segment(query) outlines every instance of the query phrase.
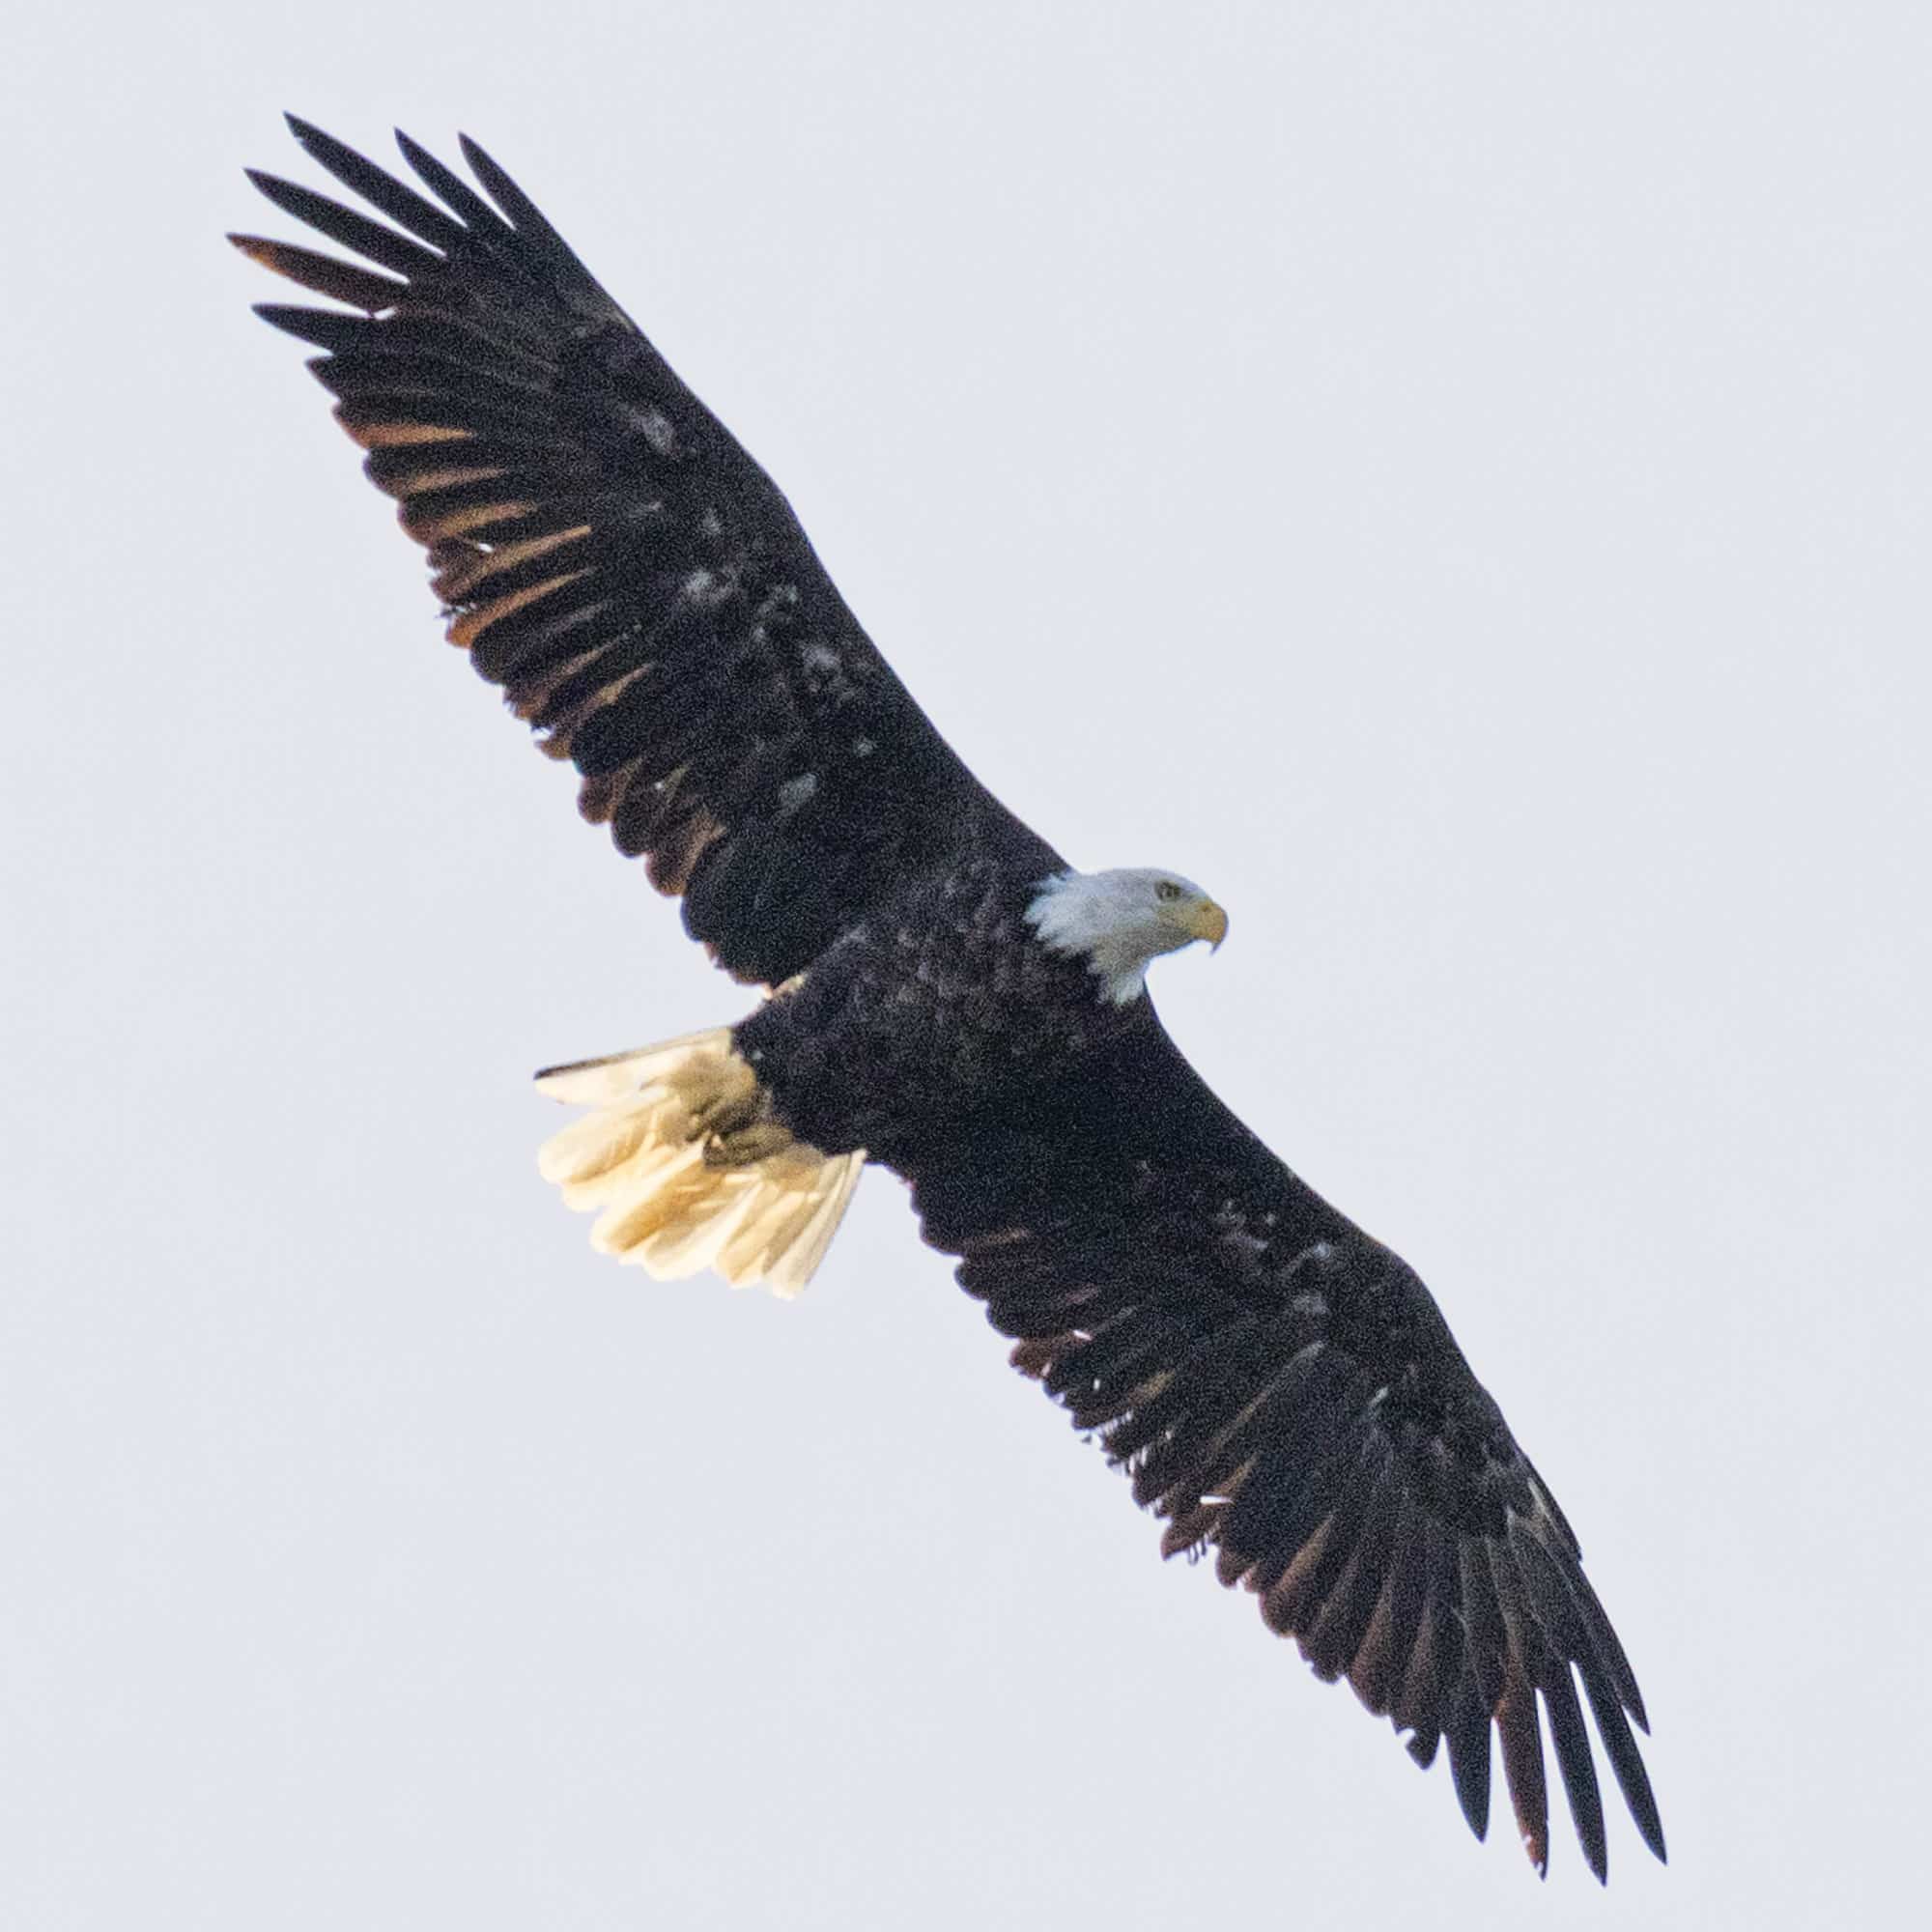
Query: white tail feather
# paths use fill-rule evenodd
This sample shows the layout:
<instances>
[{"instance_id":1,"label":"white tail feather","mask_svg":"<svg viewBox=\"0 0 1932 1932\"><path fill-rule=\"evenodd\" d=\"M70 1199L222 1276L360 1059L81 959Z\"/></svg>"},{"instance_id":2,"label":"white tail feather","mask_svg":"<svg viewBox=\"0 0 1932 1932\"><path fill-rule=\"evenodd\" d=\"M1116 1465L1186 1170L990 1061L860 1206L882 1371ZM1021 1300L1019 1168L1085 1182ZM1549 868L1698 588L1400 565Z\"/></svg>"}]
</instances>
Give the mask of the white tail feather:
<instances>
[{"instance_id":1,"label":"white tail feather","mask_svg":"<svg viewBox=\"0 0 1932 1932\"><path fill-rule=\"evenodd\" d=\"M593 1245L662 1279L682 1279L713 1267L735 1287L763 1281L780 1296L792 1297L804 1288L828 1249L865 1164L863 1150L829 1157L772 1122L753 1069L734 1051L729 1029L717 1029L628 1053L548 1070L536 1077L540 1093L595 1110L552 1137L539 1153L540 1170L573 1208L603 1209L590 1234Z\"/></svg>"}]
</instances>

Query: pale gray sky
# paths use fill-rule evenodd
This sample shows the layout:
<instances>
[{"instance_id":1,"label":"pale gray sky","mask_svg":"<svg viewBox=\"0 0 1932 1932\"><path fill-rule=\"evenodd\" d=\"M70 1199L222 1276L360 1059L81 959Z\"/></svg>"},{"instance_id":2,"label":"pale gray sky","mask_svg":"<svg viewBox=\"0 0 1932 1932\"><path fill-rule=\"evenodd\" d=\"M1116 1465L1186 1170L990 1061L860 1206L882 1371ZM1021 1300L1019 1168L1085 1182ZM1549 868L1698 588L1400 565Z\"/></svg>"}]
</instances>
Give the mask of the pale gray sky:
<instances>
[{"instance_id":1,"label":"pale gray sky","mask_svg":"<svg viewBox=\"0 0 1932 1932\"><path fill-rule=\"evenodd\" d=\"M1181 1927L1198 1924L1742 1927L1896 1922L1918 1891L1932 1692L1924 1641L1932 1212L1927 615L1932 606L1932 14L1915 5L502 6L213 6L41 18L5 77L13 749L4 768L8 1286L0 1310L0 1924L37 1928ZM1490 1846L1469 1842L1449 1789L1199 1571L1156 1561L1156 1527L1005 1355L878 1175L802 1303L648 1283L594 1258L532 1163L555 1113L526 1089L531 1067L732 1018L743 1007L444 645L416 562L298 362L245 308L275 292L217 236L278 221L241 180L244 162L314 178L281 129L285 105L375 151L396 121L445 152L462 126L493 148L786 489L872 635L979 772L1078 862L1174 865L1231 906L1231 945L1156 970L1167 1021L1208 1075L1287 1159L1417 1266L1574 1520L1649 1698L1668 1870L1616 1815L1604 1897L1560 1825L1548 1887L1527 1873L1499 1797Z\"/></svg>"}]
</instances>

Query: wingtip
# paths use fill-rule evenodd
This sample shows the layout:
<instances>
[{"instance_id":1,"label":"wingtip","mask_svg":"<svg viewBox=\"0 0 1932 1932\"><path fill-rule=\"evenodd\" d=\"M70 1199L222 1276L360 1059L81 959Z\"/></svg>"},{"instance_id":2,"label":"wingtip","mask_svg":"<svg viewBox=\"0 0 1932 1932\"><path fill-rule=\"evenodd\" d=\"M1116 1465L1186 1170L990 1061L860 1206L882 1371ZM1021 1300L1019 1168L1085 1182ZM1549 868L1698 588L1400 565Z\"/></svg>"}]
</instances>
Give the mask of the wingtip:
<instances>
[{"instance_id":1,"label":"wingtip","mask_svg":"<svg viewBox=\"0 0 1932 1932\"><path fill-rule=\"evenodd\" d=\"M1542 1818L1532 1817L1526 1821L1520 1817L1518 1821L1519 1840L1539 1880L1547 1880L1550 1846L1547 1804ZM1512 1798L1516 1797L1516 1787L1512 1781Z\"/></svg>"},{"instance_id":2,"label":"wingtip","mask_svg":"<svg viewBox=\"0 0 1932 1932\"><path fill-rule=\"evenodd\" d=\"M500 175L504 172L479 141L466 132L459 131L456 138L459 150L466 161L476 174L487 182L492 175Z\"/></svg>"},{"instance_id":3,"label":"wingtip","mask_svg":"<svg viewBox=\"0 0 1932 1932\"><path fill-rule=\"evenodd\" d=\"M1479 1756L1459 1744L1458 1734L1451 1732L1449 1737L1452 1784L1461 1812L1471 1833L1479 1843L1486 1842L1491 1820L1490 1766L1486 1752Z\"/></svg>"},{"instance_id":4,"label":"wingtip","mask_svg":"<svg viewBox=\"0 0 1932 1932\"><path fill-rule=\"evenodd\" d=\"M478 141L467 133L459 131L457 138L459 152L474 176L483 184L486 189L494 192L498 182L508 180L504 172ZM505 209L506 214L513 212Z\"/></svg>"}]
</instances>

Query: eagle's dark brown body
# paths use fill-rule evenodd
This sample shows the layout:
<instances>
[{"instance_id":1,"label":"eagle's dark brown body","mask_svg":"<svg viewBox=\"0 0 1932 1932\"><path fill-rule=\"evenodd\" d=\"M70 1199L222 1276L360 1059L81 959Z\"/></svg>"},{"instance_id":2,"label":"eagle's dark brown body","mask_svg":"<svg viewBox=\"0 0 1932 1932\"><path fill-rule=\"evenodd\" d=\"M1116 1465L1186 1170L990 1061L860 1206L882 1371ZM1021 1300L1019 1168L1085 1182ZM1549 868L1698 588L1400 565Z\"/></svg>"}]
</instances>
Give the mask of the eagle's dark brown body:
<instances>
[{"instance_id":1,"label":"eagle's dark brown body","mask_svg":"<svg viewBox=\"0 0 1932 1932\"><path fill-rule=\"evenodd\" d=\"M783 992L734 1028L734 1037L796 1133L832 1153L858 1147L912 1179L956 1135L963 1097L976 1112L1027 1106L1036 1089L1080 1078L1094 1054L1152 1020L1147 1001L1123 1009L1096 999L1094 978L1083 960L1051 952L1027 925L1026 910L1059 862L1050 855L1022 853L970 860L895 895L829 948L797 987Z\"/></svg>"}]
</instances>

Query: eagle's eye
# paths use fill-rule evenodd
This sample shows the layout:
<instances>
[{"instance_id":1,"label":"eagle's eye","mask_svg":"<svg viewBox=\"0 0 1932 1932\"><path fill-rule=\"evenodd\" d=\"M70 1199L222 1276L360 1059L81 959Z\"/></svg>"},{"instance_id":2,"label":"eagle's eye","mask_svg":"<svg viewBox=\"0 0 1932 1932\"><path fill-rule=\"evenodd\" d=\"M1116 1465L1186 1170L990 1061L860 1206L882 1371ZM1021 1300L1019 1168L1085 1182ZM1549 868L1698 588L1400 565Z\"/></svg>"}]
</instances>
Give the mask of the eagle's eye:
<instances>
[{"instance_id":1,"label":"eagle's eye","mask_svg":"<svg viewBox=\"0 0 1932 1932\"><path fill-rule=\"evenodd\" d=\"M1162 901L1171 902L1182 897L1182 888L1174 881L1165 879L1158 882L1155 887L1155 896Z\"/></svg>"}]
</instances>

